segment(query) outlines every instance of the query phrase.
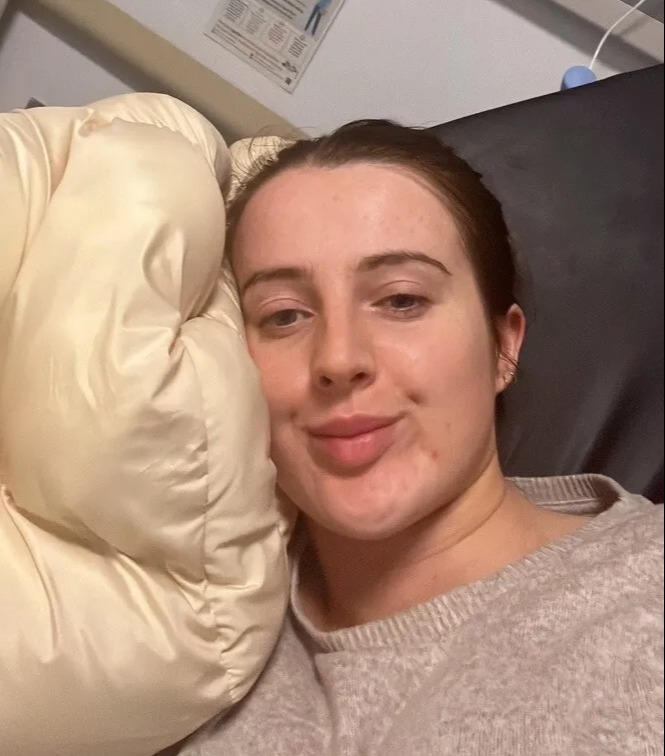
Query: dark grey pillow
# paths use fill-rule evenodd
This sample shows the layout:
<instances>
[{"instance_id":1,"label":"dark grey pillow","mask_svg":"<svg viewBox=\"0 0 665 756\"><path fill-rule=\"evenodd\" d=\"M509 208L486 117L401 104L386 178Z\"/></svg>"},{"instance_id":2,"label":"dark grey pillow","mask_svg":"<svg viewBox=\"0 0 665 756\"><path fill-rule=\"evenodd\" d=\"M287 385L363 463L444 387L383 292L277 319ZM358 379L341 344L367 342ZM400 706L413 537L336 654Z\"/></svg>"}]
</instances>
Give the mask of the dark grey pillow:
<instances>
[{"instance_id":1,"label":"dark grey pillow","mask_svg":"<svg viewBox=\"0 0 665 756\"><path fill-rule=\"evenodd\" d=\"M503 203L524 274L523 303L530 321L517 384L504 395L499 418L499 445L506 472L511 475L543 475L597 472L613 477L630 490L662 502L663 491L663 66L658 66L435 127L436 134L473 164Z\"/></svg>"}]
</instances>

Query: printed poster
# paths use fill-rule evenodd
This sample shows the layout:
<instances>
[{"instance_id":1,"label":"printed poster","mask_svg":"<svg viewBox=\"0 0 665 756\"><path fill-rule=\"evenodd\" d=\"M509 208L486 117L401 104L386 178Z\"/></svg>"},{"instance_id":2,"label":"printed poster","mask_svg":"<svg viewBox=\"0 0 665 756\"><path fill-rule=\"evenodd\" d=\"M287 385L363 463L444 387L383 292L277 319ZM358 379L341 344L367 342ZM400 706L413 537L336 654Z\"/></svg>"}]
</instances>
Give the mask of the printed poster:
<instances>
[{"instance_id":1,"label":"printed poster","mask_svg":"<svg viewBox=\"0 0 665 756\"><path fill-rule=\"evenodd\" d=\"M294 90L344 1L340 0L222 0L218 5L206 33L208 37L248 63L289 92Z\"/></svg>"}]
</instances>

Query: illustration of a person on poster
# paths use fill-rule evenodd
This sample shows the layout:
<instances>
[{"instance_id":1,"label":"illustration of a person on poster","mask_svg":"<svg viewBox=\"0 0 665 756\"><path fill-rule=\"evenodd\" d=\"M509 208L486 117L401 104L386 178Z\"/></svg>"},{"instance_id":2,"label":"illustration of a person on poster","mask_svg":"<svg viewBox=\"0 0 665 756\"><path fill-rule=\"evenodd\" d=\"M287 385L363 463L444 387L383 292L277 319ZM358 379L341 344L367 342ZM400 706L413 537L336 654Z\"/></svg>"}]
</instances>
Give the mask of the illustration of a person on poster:
<instances>
[{"instance_id":1,"label":"illustration of a person on poster","mask_svg":"<svg viewBox=\"0 0 665 756\"><path fill-rule=\"evenodd\" d=\"M310 31L312 37L315 37L321 20L331 4L333 0L317 0L315 5L305 27L305 31Z\"/></svg>"}]
</instances>

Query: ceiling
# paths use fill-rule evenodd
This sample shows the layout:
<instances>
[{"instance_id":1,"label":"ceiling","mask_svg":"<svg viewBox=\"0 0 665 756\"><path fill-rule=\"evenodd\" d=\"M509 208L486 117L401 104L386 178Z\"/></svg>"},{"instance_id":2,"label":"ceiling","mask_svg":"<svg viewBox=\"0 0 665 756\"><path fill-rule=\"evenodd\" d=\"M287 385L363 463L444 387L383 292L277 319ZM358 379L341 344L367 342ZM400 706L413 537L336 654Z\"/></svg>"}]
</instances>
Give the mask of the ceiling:
<instances>
[{"instance_id":1,"label":"ceiling","mask_svg":"<svg viewBox=\"0 0 665 756\"><path fill-rule=\"evenodd\" d=\"M664 21L664 8L665 4L663 0L646 0L643 6L640 7L640 11L663 23ZM633 6L636 4L636 0L620 0L628 6Z\"/></svg>"}]
</instances>

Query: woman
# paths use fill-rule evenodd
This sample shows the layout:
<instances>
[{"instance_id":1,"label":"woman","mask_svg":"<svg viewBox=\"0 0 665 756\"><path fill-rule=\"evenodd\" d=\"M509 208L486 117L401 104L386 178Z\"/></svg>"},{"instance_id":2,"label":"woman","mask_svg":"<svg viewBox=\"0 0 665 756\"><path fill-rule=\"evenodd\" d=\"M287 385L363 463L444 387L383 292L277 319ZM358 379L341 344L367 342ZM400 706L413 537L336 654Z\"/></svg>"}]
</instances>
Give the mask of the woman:
<instances>
[{"instance_id":1,"label":"woman","mask_svg":"<svg viewBox=\"0 0 665 756\"><path fill-rule=\"evenodd\" d=\"M501 207L473 170L429 133L384 122L359 122L320 139L294 143L247 180L229 212L229 250L240 289L251 353L260 371L271 414L274 458L281 492L301 512L301 533L294 551L292 609L271 662L250 696L233 712L199 732L182 752L186 754L354 755L489 754L493 756L658 753L662 739L662 513L607 479L591 477L506 481L497 456L494 414L497 397L514 381L526 322L515 296L515 265Z\"/></svg>"}]
</instances>

